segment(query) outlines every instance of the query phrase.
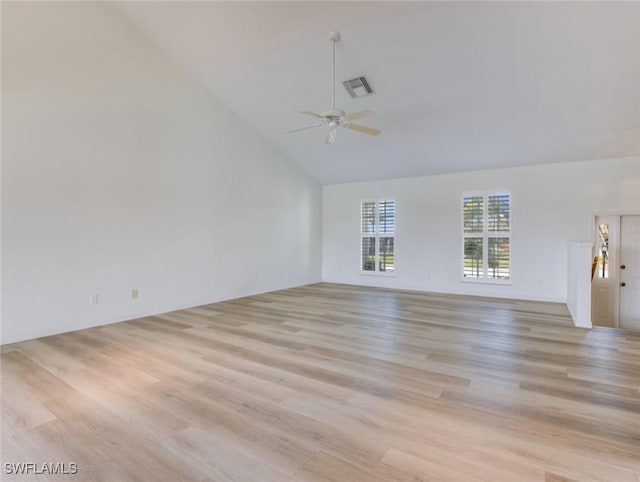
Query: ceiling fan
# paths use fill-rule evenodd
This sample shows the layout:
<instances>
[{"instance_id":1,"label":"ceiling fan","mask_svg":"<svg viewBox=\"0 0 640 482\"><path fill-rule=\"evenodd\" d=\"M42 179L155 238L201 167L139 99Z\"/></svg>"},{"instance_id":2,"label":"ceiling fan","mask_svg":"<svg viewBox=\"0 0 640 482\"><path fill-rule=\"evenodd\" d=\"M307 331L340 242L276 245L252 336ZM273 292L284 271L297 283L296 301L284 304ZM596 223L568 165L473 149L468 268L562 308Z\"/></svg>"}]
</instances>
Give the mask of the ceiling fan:
<instances>
[{"instance_id":1,"label":"ceiling fan","mask_svg":"<svg viewBox=\"0 0 640 482\"><path fill-rule=\"evenodd\" d=\"M310 126L295 129L285 132L286 134L324 126L328 128L325 139L326 144L333 144L339 127L347 128L361 133L376 136L380 134L381 130L351 122L362 118L371 117L375 115L371 110L364 110L347 114L343 110L335 108L335 51L336 43L340 41L341 37L340 33L334 30L330 34L330 39L332 43L332 63L333 71L332 94L332 109L317 113L306 111L301 111L301 113L320 119L321 123Z\"/></svg>"}]
</instances>

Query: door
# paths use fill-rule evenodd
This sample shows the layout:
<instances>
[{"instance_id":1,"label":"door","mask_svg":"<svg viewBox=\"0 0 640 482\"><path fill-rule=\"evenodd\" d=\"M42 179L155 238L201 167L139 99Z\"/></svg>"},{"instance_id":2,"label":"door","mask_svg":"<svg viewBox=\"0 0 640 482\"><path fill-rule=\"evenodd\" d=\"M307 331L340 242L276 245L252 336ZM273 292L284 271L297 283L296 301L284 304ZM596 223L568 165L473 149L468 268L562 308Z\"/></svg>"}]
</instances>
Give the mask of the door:
<instances>
[{"instance_id":1,"label":"door","mask_svg":"<svg viewBox=\"0 0 640 482\"><path fill-rule=\"evenodd\" d=\"M619 267L620 316L620 328L632 330L640 330L640 216L621 216L621 229L620 250Z\"/></svg>"},{"instance_id":2,"label":"door","mask_svg":"<svg viewBox=\"0 0 640 482\"><path fill-rule=\"evenodd\" d=\"M592 278L592 324L600 326L617 327L618 289L619 289L617 255L620 224L620 216L598 216L596 219L594 245L594 257L596 263Z\"/></svg>"}]
</instances>

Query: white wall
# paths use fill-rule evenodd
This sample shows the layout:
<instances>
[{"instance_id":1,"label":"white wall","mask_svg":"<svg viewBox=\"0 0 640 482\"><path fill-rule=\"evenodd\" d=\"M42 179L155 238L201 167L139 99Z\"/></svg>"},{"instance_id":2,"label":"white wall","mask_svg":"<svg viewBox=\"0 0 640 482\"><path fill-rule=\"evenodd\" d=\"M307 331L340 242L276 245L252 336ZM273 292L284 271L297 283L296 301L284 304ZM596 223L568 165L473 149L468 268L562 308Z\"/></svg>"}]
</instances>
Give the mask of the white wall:
<instances>
[{"instance_id":1,"label":"white wall","mask_svg":"<svg viewBox=\"0 0 640 482\"><path fill-rule=\"evenodd\" d=\"M284 159L225 107L187 77L162 54L99 2L53 3L4 2L2 18L2 343L11 342L235 297L319 281L321 277L321 186ZM131 302L130 289L137 288L141 298ZM88 304L91 292L99 295L98 305Z\"/></svg>"},{"instance_id":2,"label":"white wall","mask_svg":"<svg viewBox=\"0 0 640 482\"><path fill-rule=\"evenodd\" d=\"M477 294L490 296L566 302L567 296L567 242L591 242L594 212L640 212L640 157L614 160L582 162L482 171L403 179L324 186L323 193L323 276L324 281L440 292ZM507 188L512 193L512 285L506 286L461 282L461 196L464 191ZM396 240L396 274L394 278L359 274L360 238L360 200L370 198L395 198L397 211Z\"/></svg>"}]
</instances>

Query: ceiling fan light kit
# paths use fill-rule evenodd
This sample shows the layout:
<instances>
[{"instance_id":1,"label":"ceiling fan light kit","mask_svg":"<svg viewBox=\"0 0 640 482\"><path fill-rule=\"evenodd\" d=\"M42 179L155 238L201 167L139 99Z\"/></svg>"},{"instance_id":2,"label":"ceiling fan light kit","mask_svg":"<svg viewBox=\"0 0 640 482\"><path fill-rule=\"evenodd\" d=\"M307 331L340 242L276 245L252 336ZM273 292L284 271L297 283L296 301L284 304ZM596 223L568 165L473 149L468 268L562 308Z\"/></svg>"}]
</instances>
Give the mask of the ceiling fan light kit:
<instances>
[{"instance_id":1,"label":"ceiling fan light kit","mask_svg":"<svg viewBox=\"0 0 640 482\"><path fill-rule=\"evenodd\" d=\"M328 144L333 144L335 140L338 128L342 127L350 129L364 134L376 136L380 134L381 130L351 122L361 118L370 117L376 115L370 110L364 110L348 114L342 110L335 107L335 90L336 86L335 75L335 53L336 43L341 40L341 34L337 31L332 31L329 36L332 46L332 108L328 110L318 113L307 111L301 111L301 113L314 117L320 120L319 124L308 126L287 131L286 133L291 133L324 126L328 129L324 140ZM355 80L364 79L364 84L369 91L372 92L366 80L362 77L343 83L352 82Z\"/></svg>"}]
</instances>

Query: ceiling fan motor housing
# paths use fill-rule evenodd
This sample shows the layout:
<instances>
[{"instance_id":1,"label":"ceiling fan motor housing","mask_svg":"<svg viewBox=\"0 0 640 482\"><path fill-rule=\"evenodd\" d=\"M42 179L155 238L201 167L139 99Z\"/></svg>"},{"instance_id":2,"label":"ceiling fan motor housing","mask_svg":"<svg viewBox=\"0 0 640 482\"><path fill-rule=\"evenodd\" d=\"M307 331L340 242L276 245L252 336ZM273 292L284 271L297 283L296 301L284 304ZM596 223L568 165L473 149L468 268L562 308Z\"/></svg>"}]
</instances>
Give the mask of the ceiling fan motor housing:
<instances>
[{"instance_id":1,"label":"ceiling fan motor housing","mask_svg":"<svg viewBox=\"0 0 640 482\"><path fill-rule=\"evenodd\" d=\"M343 110L337 109L332 109L330 110L324 111L320 114L324 117L329 119L342 117L346 114Z\"/></svg>"}]
</instances>

